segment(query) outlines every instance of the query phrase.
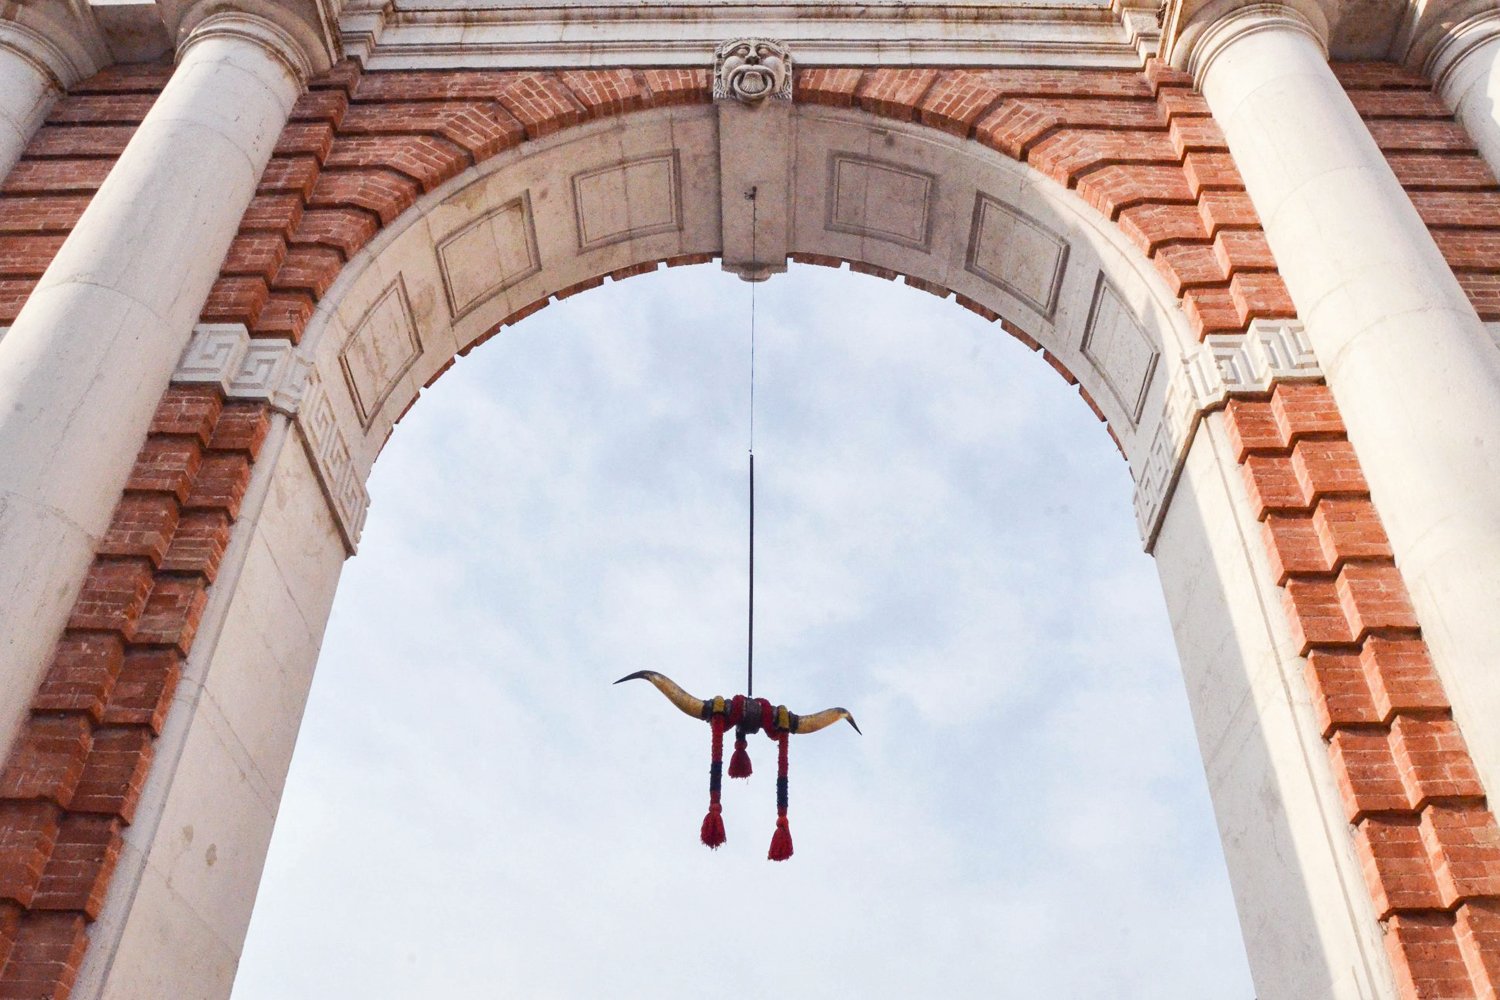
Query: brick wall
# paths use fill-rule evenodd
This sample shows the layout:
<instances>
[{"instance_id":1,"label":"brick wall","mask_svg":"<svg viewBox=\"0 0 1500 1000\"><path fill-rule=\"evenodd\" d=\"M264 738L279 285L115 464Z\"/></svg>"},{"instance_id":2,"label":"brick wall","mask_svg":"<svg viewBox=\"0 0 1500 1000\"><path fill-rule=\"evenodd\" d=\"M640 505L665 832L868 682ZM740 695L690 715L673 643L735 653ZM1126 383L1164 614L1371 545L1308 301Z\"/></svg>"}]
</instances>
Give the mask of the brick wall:
<instances>
[{"instance_id":1,"label":"brick wall","mask_svg":"<svg viewBox=\"0 0 1500 1000\"><path fill-rule=\"evenodd\" d=\"M1403 991L1410 997L1494 997L1500 989L1500 835L1437 678L1353 453L1326 387L1299 385L1230 405L1225 413L1306 668L1355 842ZM173 388L165 395L21 737L0 777L0 1000L67 997L104 897L179 675L271 417L263 405L224 401L213 388ZM797 100L846 107L943 130L1025 163L1077 192L1139 247L1163 275L1199 336L1244 330L1251 319L1295 313L1219 129L1185 76L1154 64L1145 72L1029 70L811 69L797 75ZM205 321L242 322L256 335L297 338L344 263L423 193L498 152L598 117L710 99L706 70L361 73L347 62L322 75L297 104L202 314ZM11 321L168 77L166 67L116 68L85 82L59 103L0 192L0 324ZM1425 82L1381 63L1340 66L1340 75L1482 315L1500 319L1500 189ZM949 290L910 275L907 284L944 296ZM558 298L602 283L602 276L557 292ZM543 299L506 318L510 324L546 305ZM892 278L896 274L851 260L850 267ZM959 296L958 303L996 320L983 306ZM803 262L840 265L837 259L801 255Z\"/></svg>"}]
</instances>

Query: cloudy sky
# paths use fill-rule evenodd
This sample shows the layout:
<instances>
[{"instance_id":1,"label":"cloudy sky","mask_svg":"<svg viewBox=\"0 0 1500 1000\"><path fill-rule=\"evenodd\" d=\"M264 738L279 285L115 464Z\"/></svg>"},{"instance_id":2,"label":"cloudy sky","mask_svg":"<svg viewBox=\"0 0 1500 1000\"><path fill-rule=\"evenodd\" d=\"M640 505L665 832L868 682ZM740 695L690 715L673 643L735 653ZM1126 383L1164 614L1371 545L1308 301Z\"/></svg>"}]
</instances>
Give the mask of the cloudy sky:
<instances>
[{"instance_id":1,"label":"cloudy sky","mask_svg":"<svg viewBox=\"0 0 1500 1000\"><path fill-rule=\"evenodd\" d=\"M1089 410L1040 358L951 302L862 275L799 267L758 288L756 693L803 713L844 704L861 722L792 740L790 795L796 857L782 865L764 860L774 825L774 744L753 738L754 778L725 784L726 846L713 853L696 842L707 800L708 728L679 714L646 683L609 683L643 667L666 672L699 697L740 692L744 681L748 285L707 266L631 278L550 307L458 363L398 427L369 484L374 501L360 555L345 568L233 998L615 998L989 997L1250 1000L1251 987L1157 579L1132 525L1129 472Z\"/></svg>"}]
</instances>

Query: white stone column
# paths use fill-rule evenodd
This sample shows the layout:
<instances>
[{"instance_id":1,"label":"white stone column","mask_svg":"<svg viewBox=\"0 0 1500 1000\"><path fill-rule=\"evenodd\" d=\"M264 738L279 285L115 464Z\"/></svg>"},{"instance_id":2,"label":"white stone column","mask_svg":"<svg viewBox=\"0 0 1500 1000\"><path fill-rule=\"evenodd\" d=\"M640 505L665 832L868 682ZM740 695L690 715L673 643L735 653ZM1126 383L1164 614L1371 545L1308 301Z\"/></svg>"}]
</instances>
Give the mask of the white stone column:
<instances>
[{"instance_id":1,"label":"white stone column","mask_svg":"<svg viewBox=\"0 0 1500 1000\"><path fill-rule=\"evenodd\" d=\"M1473 15L1450 28L1433 48L1422 69L1465 127L1493 171L1500 177L1500 10L1490 10Z\"/></svg>"},{"instance_id":2,"label":"white stone column","mask_svg":"<svg viewBox=\"0 0 1500 1000\"><path fill-rule=\"evenodd\" d=\"M73 602L100 535L106 529L156 406L177 364L241 218L311 67L308 54L288 32L265 18L221 11L198 23L181 45L177 70L0 344L0 683L0 748L8 747Z\"/></svg>"},{"instance_id":3,"label":"white stone column","mask_svg":"<svg viewBox=\"0 0 1500 1000\"><path fill-rule=\"evenodd\" d=\"M1488 787L1500 790L1500 615L1500 405L1500 353L1326 61L1321 41L1309 21L1281 4L1256 4L1213 21L1193 39L1188 63L1222 128L1341 411L1457 715Z\"/></svg>"},{"instance_id":4,"label":"white stone column","mask_svg":"<svg viewBox=\"0 0 1500 1000\"><path fill-rule=\"evenodd\" d=\"M6 177L57 98L80 76L65 54L40 34L14 21L0 20L0 182Z\"/></svg>"}]
</instances>

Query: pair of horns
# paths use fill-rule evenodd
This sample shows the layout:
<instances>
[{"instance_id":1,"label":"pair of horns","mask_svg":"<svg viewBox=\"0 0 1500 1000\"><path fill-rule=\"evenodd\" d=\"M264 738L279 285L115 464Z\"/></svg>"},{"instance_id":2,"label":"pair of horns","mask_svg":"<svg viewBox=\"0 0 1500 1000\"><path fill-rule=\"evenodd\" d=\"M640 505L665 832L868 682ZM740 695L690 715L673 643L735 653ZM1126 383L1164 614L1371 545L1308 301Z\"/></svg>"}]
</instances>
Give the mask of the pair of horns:
<instances>
[{"instance_id":1,"label":"pair of horns","mask_svg":"<svg viewBox=\"0 0 1500 1000\"><path fill-rule=\"evenodd\" d=\"M695 698L666 676L655 671L643 670L617 680L616 684L635 679L644 679L651 683L676 707L685 714L701 720L707 720L710 714L707 701ZM792 734L812 733L832 725L841 719L848 722L857 732L861 732L851 713L841 707L835 707L808 715L792 715Z\"/></svg>"}]
</instances>

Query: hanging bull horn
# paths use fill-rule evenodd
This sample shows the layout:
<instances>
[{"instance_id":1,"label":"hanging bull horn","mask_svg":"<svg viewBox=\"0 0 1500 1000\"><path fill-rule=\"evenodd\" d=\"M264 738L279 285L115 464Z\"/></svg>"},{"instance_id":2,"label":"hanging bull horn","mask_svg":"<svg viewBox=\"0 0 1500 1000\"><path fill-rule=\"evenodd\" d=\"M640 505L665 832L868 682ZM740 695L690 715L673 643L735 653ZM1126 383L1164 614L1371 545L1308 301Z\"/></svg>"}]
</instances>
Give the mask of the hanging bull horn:
<instances>
[{"instance_id":1,"label":"hanging bull horn","mask_svg":"<svg viewBox=\"0 0 1500 1000\"><path fill-rule=\"evenodd\" d=\"M672 704L685 714L704 721L709 717L708 705L706 701L694 698L669 678L655 671L643 670L621 678L613 683L617 684L636 679L644 679L648 681L664 694Z\"/></svg>"},{"instance_id":2,"label":"hanging bull horn","mask_svg":"<svg viewBox=\"0 0 1500 1000\"><path fill-rule=\"evenodd\" d=\"M788 759L787 746L790 735L813 733L845 719L859 734L861 732L851 713L839 706L805 716L796 715L782 706L773 706L766 700L741 696L704 700L693 697L665 675L646 669L621 678L616 683L645 678L686 715L709 722L712 731L709 811L703 822L700 837L705 845L715 849L726 841L720 799L722 774L723 735L727 728L735 727L738 735L736 757L744 753L744 734L761 730L778 744L777 825L768 854L769 859L779 861L791 857L792 845L787 816ZM740 773L732 766L731 776L750 776L748 756Z\"/></svg>"}]
</instances>

